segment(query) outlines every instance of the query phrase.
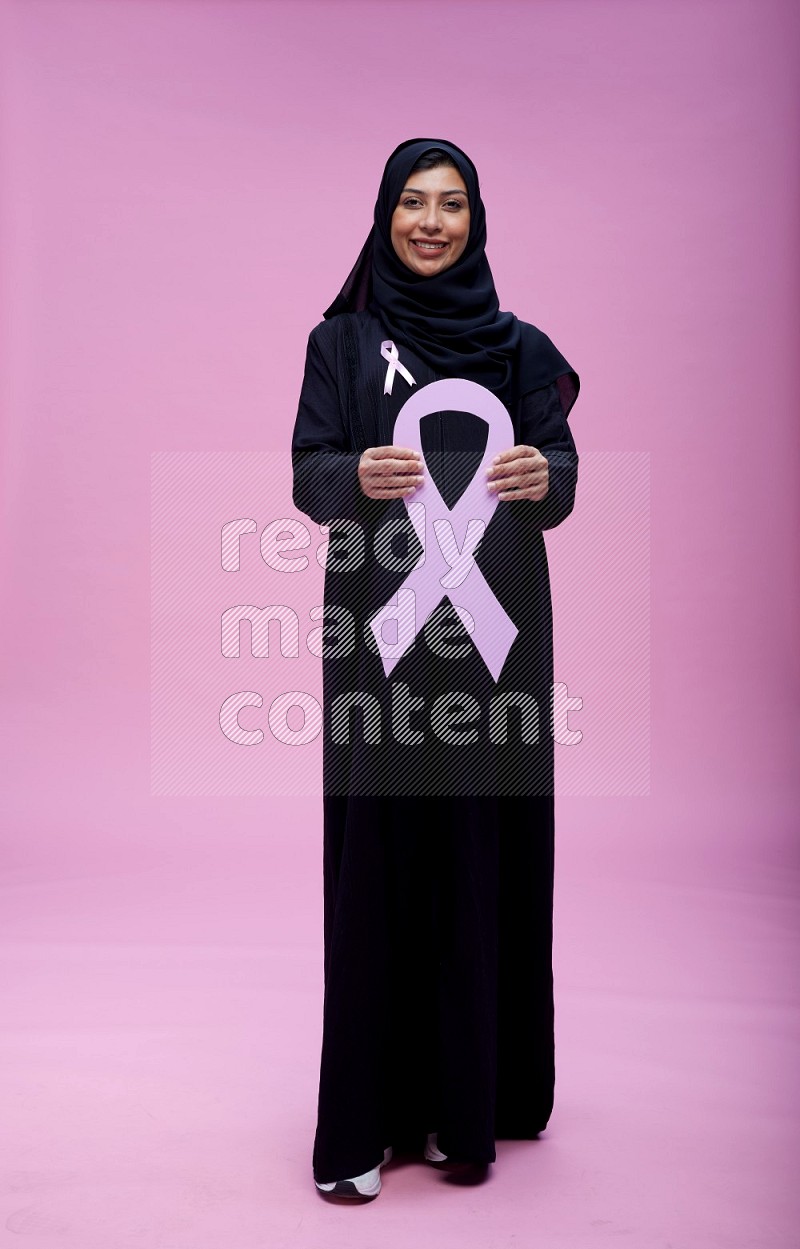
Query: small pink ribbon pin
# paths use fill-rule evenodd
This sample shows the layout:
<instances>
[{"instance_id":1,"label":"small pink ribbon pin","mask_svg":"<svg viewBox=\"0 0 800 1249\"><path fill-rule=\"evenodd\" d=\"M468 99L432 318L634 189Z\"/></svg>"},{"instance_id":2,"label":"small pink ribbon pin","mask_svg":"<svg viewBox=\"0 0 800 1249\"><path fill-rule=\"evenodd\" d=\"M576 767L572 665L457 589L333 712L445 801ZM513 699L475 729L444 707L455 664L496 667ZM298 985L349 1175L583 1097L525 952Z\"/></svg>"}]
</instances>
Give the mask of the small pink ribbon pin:
<instances>
[{"instance_id":1,"label":"small pink ribbon pin","mask_svg":"<svg viewBox=\"0 0 800 1249\"><path fill-rule=\"evenodd\" d=\"M423 455L424 479L412 498L402 498L422 547L420 558L398 589L397 602L391 599L368 621L388 677L400 657L410 649L428 617L446 593L496 682L518 631L472 558L498 503L497 495L488 490L485 470L498 453L515 442L511 417L499 399L482 385L462 379L443 379L424 386L407 400L397 415L393 444L418 450ZM431 413L449 411L469 412L488 422L486 452L472 479L452 510L445 503L425 464L421 445L420 420ZM385 616L398 620L398 637L411 633L408 643L387 643L381 634ZM444 555L442 546L463 565L465 557L470 561L468 572L461 577ZM456 522L464 536L463 545L456 549ZM414 591L410 606L405 605L409 590Z\"/></svg>"},{"instance_id":2,"label":"small pink ribbon pin","mask_svg":"<svg viewBox=\"0 0 800 1249\"><path fill-rule=\"evenodd\" d=\"M409 371L399 360L398 350L392 339L381 342L381 356L387 361L388 365L384 387L384 394L391 394L395 372L399 372L410 386L415 385L415 380Z\"/></svg>"}]
</instances>

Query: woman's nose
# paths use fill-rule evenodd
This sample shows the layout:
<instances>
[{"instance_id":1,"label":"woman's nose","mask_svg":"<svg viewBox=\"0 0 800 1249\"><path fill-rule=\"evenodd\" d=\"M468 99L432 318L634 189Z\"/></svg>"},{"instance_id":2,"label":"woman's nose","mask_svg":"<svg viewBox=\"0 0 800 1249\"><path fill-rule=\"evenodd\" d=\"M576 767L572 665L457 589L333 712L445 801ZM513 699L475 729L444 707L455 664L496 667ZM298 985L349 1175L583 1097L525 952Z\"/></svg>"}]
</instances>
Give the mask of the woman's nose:
<instances>
[{"instance_id":1,"label":"woman's nose","mask_svg":"<svg viewBox=\"0 0 800 1249\"><path fill-rule=\"evenodd\" d=\"M439 231L440 223L440 211L438 205L433 204L429 206L423 216L422 227L433 232Z\"/></svg>"}]
</instances>

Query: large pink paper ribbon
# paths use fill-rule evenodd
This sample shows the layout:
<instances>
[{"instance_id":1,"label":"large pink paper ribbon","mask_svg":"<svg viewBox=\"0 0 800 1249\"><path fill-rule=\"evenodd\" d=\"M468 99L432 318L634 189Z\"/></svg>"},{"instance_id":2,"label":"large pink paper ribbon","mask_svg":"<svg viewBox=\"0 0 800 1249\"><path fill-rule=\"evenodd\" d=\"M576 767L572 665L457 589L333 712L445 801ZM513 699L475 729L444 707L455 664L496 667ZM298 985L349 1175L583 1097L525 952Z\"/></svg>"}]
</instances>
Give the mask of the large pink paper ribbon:
<instances>
[{"instance_id":1,"label":"large pink paper ribbon","mask_svg":"<svg viewBox=\"0 0 800 1249\"><path fill-rule=\"evenodd\" d=\"M407 400L397 416L392 445L412 447L423 455L424 479L412 496L403 499L422 548L420 559L404 580L397 593L412 590L414 597L407 612L400 600L391 599L368 621L388 676L400 658L409 650L430 614L447 594L496 682L518 631L484 578L472 557L497 506L496 492L489 492L485 471L497 454L515 444L513 423L506 408L494 394L481 385L462 379L442 379L425 386ZM420 423L424 416L441 411L468 412L486 421L489 428L484 456L475 474L452 510L447 507L425 463L421 445ZM384 642L380 626L391 608L391 619L397 619L400 639L409 623L413 634L406 646ZM453 558L455 544L464 556L469 556L467 575L458 583L459 569L453 569L441 550L444 545ZM404 610L398 620L397 606Z\"/></svg>"}]
</instances>

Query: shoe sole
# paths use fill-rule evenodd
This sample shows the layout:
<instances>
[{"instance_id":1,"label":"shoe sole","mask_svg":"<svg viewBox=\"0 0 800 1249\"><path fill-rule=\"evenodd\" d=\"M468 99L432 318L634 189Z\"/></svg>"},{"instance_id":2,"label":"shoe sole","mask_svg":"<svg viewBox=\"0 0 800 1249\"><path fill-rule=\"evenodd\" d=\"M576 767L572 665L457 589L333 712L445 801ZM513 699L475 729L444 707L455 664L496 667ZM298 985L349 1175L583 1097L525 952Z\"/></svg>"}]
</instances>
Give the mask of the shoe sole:
<instances>
[{"instance_id":1,"label":"shoe sole","mask_svg":"<svg viewBox=\"0 0 800 1249\"><path fill-rule=\"evenodd\" d=\"M390 1147L385 1150L383 1161L379 1163L377 1169L378 1175L374 1186L365 1190L359 1189L352 1179L339 1180L330 1185L322 1185L317 1182L316 1187L321 1194L326 1197L332 1196L344 1198L350 1200L370 1201L379 1195L382 1186L381 1181L380 1171L392 1158L392 1148Z\"/></svg>"}]
</instances>

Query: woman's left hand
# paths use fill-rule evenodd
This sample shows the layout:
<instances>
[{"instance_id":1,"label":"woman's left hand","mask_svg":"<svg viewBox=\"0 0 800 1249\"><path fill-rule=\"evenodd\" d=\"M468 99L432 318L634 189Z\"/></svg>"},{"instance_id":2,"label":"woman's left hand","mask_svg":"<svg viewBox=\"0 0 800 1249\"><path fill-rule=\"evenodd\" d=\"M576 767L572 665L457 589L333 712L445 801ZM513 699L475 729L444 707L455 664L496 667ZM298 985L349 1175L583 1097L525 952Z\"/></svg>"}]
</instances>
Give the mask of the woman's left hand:
<instances>
[{"instance_id":1,"label":"woman's left hand","mask_svg":"<svg viewBox=\"0 0 800 1249\"><path fill-rule=\"evenodd\" d=\"M547 459L533 446L517 445L495 457L490 468L486 470L488 488L500 500L529 499L537 502L545 497L549 488L549 468Z\"/></svg>"}]
</instances>

